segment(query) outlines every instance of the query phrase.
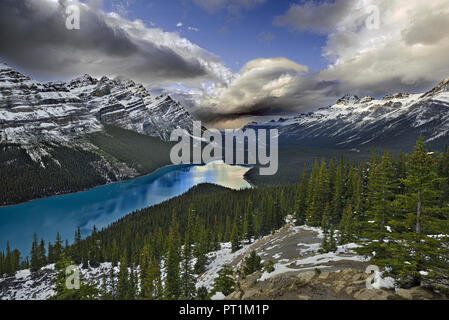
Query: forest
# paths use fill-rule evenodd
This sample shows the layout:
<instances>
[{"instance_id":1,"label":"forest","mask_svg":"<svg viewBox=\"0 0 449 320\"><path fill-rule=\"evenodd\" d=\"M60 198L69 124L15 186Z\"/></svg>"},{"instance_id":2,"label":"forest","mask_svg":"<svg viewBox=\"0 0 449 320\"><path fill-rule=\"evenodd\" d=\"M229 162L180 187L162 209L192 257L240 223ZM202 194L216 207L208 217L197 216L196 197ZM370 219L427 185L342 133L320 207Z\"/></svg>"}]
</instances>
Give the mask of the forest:
<instances>
[{"instance_id":1,"label":"forest","mask_svg":"<svg viewBox=\"0 0 449 320\"><path fill-rule=\"evenodd\" d=\"M82 239L78 228L72 243L63 243L58 235L55 243L46 244L35 235L31 253L23 260L17 250L0 253L0 274L12 274L20 268L30 267L33 272L47 264L56 263L58 273L55 299L205 299L214 294L205 288L195 288L196 275L201 274L207 265L207 253L219 248L220 243L230 242L235 252L245 243L249 243L282 227L288 214L294 216L297 225L307 225L322 228L325 234L321 250L327 252L336 250L337 245L356 242L361 245L357 253L371 258L372 262L385 270L385 274L391 276L402 286L411 286L425 279L437 284L448 281L449 267L449 147L442 153L432 152L420 138L412 153L393 156L387 150L381 155L372 152L370 159L362 162L348 161L343 158L316 159L311 167L297 168L302 178L295 184L259 187L252 189L236 191L208 184L197 186L183 195L160 204L128 215L102 230L95 229L89 237ZM85 268L98 266L103 261L120 267L120 273L104 275L104 283L110 284L100 290L87 282L80 291L68 290L63 286L65 266L75 263ZM232 270L223 267L215 282L215 291L231 293L233 287ZM271 269L271 265L261 265L260 258L254 252L247 259L244 272L248 274L262 268Z\"/></svg>"}]
</instances>

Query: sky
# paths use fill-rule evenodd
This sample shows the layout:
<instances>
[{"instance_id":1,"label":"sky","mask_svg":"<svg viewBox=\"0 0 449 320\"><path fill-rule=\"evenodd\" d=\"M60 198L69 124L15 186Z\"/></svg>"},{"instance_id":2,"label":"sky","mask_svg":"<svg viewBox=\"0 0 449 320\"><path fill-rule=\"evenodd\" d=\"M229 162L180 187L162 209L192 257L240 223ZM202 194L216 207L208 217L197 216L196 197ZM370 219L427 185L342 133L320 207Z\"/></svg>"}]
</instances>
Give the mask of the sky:
<instances>
[{"instance_id":1,"label":"sky","mask_svg":"<svg viewBox=\"0 0 449 320\"><path fill-rule=\"evenodd\" d=\"M198 118L210 126L221 127L234 127L243 125L253 117L274 117L305 112L333 104L337 99L346 94L380 97L386 94L398 92L423 92L449 76L449 63L447 57L449 45L449 0L290 0L83 0L0 0L0 60L41 81L68 80L86 73L96 77L106 76L124 76L144 84L153 93L167 92L178 100ZM77 4L80 14L80 30L66 29L67 8Z\"/></svg>"}]
</instances>

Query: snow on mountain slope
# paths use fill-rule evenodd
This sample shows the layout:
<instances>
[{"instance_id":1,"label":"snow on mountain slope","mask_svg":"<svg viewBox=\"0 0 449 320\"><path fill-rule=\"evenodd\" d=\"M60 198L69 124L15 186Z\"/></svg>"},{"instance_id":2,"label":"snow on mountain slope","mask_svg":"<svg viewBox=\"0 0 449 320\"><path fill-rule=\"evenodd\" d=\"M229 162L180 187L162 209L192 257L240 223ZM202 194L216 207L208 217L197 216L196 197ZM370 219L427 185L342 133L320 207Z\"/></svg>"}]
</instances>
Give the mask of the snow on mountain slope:
<instances>
[{"instance_id":1,"label":"snow on mountain slope","mask_svg":"<svg viewBox=\"0 0 449 320\"><path fill-rule=\"evenodd\" d=\"M67 90L64 86L50 83L44 84L34 81L9 67L5 64L0 64L0 143L6 143L29 144L33 142L45 141L60 142L67 142L84 134L102 130L100 122L89 113L82 100Z\"/></svg>"},{"instance_id":2,"label":"snow on mountain slope","mask_svg":"<svg viewBox=\"0 0 449 320\"><path fill-rule=\"evenodd\" d=\"M114 79L103 77L99 80L93 78L88 75L85 75L72 81L68 85L69 90L85 102L90 113L96 116L102 123L115 125L125 129L132 130L142 134L157 137L163 140L168 141L173 130L177 128L182 128L191 132L193 125L193 120L189 113L178 103L173 100L168 95L154 96L150 95L143 85L134 83L132 80Z\"/></svg>"},{"instance_id":3,"label":"snow on mountain slope","mask_svg":"<svg viewBox=\"0 0 449 320\"><path fill-rule=\"evenodd\" d=\"M292 118L266 123L251 123L246 127L269 127L279 129L280 135L283 140L292 143L328 147L344 148L370 146L387 146L391 145L395 147L413 145L417 137L422 134L428 142L436 142L449 139L449 79L447 79L425 94L413 94L399 93L387 95L381 99L375 99L371 97L344 96L333 105L307 114L302 114Z\"/></svg>"}]
</instances>

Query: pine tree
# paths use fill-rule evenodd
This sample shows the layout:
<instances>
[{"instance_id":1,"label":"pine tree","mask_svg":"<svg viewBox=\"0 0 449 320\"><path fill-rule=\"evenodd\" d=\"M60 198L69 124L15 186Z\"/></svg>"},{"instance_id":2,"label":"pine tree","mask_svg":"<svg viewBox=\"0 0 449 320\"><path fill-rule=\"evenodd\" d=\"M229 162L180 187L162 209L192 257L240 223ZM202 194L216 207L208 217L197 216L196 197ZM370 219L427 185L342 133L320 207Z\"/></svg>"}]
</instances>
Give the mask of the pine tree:
<instances>
[{"instance_id":1,"label":"pine tree","mask_svg":"<svg viewBox=\"0 0 449 320\"><path fill-rule=\"evenodd\" d=\"M55 295L50 298L50 300L96 300L100 298L100 291L96 287L96 286L90 283L84 283L80 272L80 285L79 289L75 288L69 289L66 284L68 279L67 277L72 275L67 275L67 268L75 263L69 258L64 255L66 254L62 254L60 260L56 263L55 268L57 272L54 280L55 290Z\"/></svg>"},{"instance_id":2,"label":"pine tree","mask_svg":"<svg viewBox=\"0 0 449 320\"><path fill-rule=\"evenodd\" d=\"M238 251L241 247L240 240L239 229L237 223L237 216L235 216L234 222L231 234L231 242L232 252L234 252Z\"/></svg>"},{"instance_id":3,"label":"pine tree","mask_svg":"<svg viewBox=\"0 0 449 320\"><path fill-rule=\"evenodd\" d=\"M56 239L54 247L54 258L55 262L60 260L62 252L63 252L63 246L60 234L61 233L57 232Z\"/></svg>"},{"instance_id":4,"label":"pine tree","mask_svg":"<svg viewBox=\"0 0 449 320\"><path fill-rule=\"evenodd\" d=\"M221 292L222 293L226 296L230 295L234 290L236 284L233 278L232 279L233 273L232 268L228 266L224 266L218 273L218 277L214 279L214 286L213 293Z\"/></svg>"},{"instance_id":5,"label":"pine tree","mask_svg":"<svg viewBox=\"0 0 449 320\"><path fill-rule=\"evenodd\" d=\"M368 195L370 207L367 211L367 219L364 223L363 230L364 228L363 237L371 240L364 244L364 249L358 251L369 256L374 252L377 259L381 259L389 255L387 248L391 229L390 222L396 210L394 202L396 196L395 192L397 189L397 182L393 165L388 151L386 151L383 156L380 164L375 164L374 160L372 160L369 185L369 193Z\"/></svg>"},{"instance_id":6,"label":"pine tree","mask_svg":"<svg viewBox=\"0 0 449 320\"><path fill-rule=\"evenodd\" d=\"M335 225L341 220L343 211L345 206L345 196L344 198L345 193L344 172L344 163L343 159L341 159L334 176L332 201L331 208L330 220L333 225Z\"/></svg>"},{"instance_id":7,"label":"pine tree","mask_svg":"<svg viewBox=\"0 0 449 320\"><path fill-rule=\"evenodd\" d=\"M46 254L45 243L43 239L41 239L40 243L37 249L37 255L39 268L40 268L46 265L47 259Z\"/></svg>"},{"instance_id":8,"label":"pine tree","mask_svg":"<svg viewBox=\"0 0 449 320\"><path fill-rule=\"evenodd\" d=\"M129 286L128 263L126 258L126 254L124 254L121 259L120 261L120 265L118 277L117 292L117 299L120 300L125 300L128 298L129 288Z\"/></svg>"},{"instance_id":9,"label":"pine tree","mask_svg":"<svg viewBox=\"0 0 449 320\"><path fill-rule=\"evenodd\" d=\"M261 270L263 266L261 263L261 257L257 255L256 251L252 251L249 256L250 257L245 258L245 263L244 268L243 270L245 275L249 275L252 274L257 271Z\"/></svg>"},{"instance_id":10,"label":"pine tree","mask_svg":"<svg viewBox=\"0 0 449 320\"><path fill-rule=\"evenodd\" d=\"M350 204L344 211L344 213L342 219L340 223L340 244L343 245L345 244L354 242L356 239L356 227L357 223L354 216L353 212L353 208Z\"/></svg>"},{"instance_id":11,"label":"pine tree","mask_svg":"<svg viewBox=\"0 0 449 320\"><path fill-rule=\"evenodd\" d=\"M294 209L296 221L296 225L304 225L306 221L307 203L307 185L308 179L307 168L304 164L301 180L297 188L295 200Z\"/></svg>"},{"instance_id":12,"label":"pine tree","mask_svg":"<svg viewBox=\"0 0 449 320\"><path fill-rule=\"evenodd\" d=\"M193 275L191 268L191 247L189 237L189 233L186 231L185 238L183 254L183 258L181 274L182 292L182 296L181 296L183 300L194 300L196 291L195 284L195 278Z\"/></svg>"},{"instance_id":13,"label":"pine tree","mask_svg":"<svg viewBox=\"0 0 449 320\"><path fill-rule=\"evenodd\" d=\"M253 205L251 199L249 198L248 200L247 207L245 212L244 219L243 231L244 239L251 243L254 236L254 226L253 209Z\"/></svg>"},{"instance_id":14,"label":"pine tree","mask_svg":"<svg viewBox=\"0 0 449 320\"><path fill-rule=\"evenodd\" d=\"M308 207L307 216L307 221L309 225L314 226L320 226L322 219L322 215L328 203L329 199L329 183L327 174L326 167L325 159L323 157L321 164L318 175L315 178L313 172L311 179L316 179L313 189L313 193L311 197L310 204Z\"/></svg>"},{"instance_id":15,"label":"pine tree","mask_svg":"<svg viewBox=\"0 0 449 320\"><path fill-rule=\"evenodd\" d=\"M393 276L401 283L405 282L419 284L423 278L430 278L445 277L449 272L449 265L443 261L449 257L447 242L447 237L433 237L432 235L448 234L448 227L449 209L440 207L442 192L439 188L443 179L438 177L435 159L433 157L433 153L428 151L425 146L423 137L420 137L407 164L407 177L401 180L406 189L405 194L399 196L398 203L402 210L402 215L392 223L394 227L392 237L394 241L389 242L388 249L391 255L383 259L375 258L380 265L389 267L389 274Z\"/></svg>"},{"instance_id":16,"label":"pine tree","mask_svg":"<svg viewBox=\"0 0 449 320\"><path fill-rule=\"evenodd\" d=\"M172 220L172 224L170 228L168 242L167 266L166 270L167 274L165 284L165 297L170 300L176 300L180 298L181 294L180 267L180 247L179 242L178 227L175 214L173 212Z\"/></svg>"},{"instance_id":17,"label":"pine tree","mask_svg":"<svg viewBox=\"0 0 449 320\"><path fill-rule=\"evenodd\" d=\"M40 264L38 253L38 242L36 233L34 233L33 237L33 241L30 256L31 254L31 262L30 260L31 270L33 272L37 271L42 267Z\"/></svg>"}]
</instances>

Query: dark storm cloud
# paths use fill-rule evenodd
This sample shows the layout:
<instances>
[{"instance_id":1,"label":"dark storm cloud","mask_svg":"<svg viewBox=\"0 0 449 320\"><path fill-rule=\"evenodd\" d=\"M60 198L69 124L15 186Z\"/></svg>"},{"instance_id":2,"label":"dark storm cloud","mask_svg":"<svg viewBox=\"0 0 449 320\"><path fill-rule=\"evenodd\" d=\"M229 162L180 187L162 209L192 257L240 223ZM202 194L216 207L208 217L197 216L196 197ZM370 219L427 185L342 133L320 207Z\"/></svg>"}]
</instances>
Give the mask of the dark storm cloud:
<instances>
[{"instance_id":1,"label":"dark storm cloud","mask_svg":"<svg viewBox=\"0 0 449 320\"><path fill-rule=\"evenodd\" d=\"M89 73L99 76L104 74L111 75L117 75L121 74L147 83L154 81L166 81L172 79L189 79L207 76L208 72L201 62L192 54L182 56L175 48L160 44L147 38L144 40L135 36L132 32L140 32L143 37L148 30L142 24L126 21L117 15L109 15L89 7L84 4L80 4L80 30L68 30L65 26L67 1L54 2L46 0L1 0L0 5L0 58L19 67L31 71L36 77L50 77L54 75L69 77L83 73ZM160 37L174 37L174 35L158 30ZM128 23L126 31L122 26L124 22Z\"/></svg>"}]
</instances>

